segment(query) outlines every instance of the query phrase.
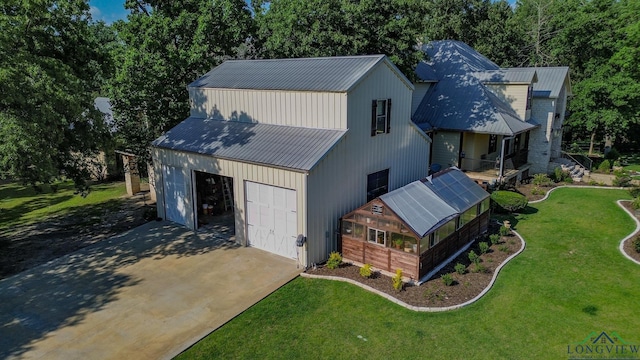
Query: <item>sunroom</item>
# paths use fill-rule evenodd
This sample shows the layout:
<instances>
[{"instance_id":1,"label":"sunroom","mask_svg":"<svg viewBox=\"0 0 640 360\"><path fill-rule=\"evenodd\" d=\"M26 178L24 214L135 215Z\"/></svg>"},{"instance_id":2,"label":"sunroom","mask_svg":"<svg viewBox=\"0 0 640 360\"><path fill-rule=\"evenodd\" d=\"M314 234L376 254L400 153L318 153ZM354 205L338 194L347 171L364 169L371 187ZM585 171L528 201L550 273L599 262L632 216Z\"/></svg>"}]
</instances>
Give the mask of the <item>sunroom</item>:
<instances>
[{"instance_id":1,"label":"sunroom","mask_svg":"<svg viewBox=\"0 0 640 360\"><path fill-rule=\"evenodd\" d=\"M418 282L434 268L487 230L489 221L489 194L457 168L449 168L420 181L416 181L377 198L343 217L341 223L341 251L345 260L363 264L367 263L383 271L393 272L398 268L402 269L404 275Z\"/></svg>"}]
</instances>

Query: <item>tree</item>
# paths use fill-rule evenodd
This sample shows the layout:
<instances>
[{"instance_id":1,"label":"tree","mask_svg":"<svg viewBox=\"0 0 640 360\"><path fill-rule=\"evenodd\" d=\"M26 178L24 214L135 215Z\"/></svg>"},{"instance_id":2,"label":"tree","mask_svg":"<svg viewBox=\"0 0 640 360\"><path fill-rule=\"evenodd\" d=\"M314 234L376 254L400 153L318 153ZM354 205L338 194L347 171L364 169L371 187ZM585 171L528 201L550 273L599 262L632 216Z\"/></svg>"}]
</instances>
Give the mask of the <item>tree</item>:
<instances>
[{"instance_id":1,"label":"tree","mask_svg":"<svg viewBox=\"0 0 640 360\"><path fill-rule=\"evenodd\" d=\"M110 84L109 96L112 102L118 137L123 147L148 159L151 141L183 120L189 115L188 95L185 89L187 85L226 59L235 58L238 52L252 36L254 26L249 9L244 0L183 0L179 1L139 0L127 0L125 7L131 11L126 22L121 21L115 24L122 46L113 50L116 61L116 73Z\"/></svg>"},{"instance_id":2,"label":"tree","mask_svg":"<svg viewBox=\"0 0 640 360\"><path fill-rule=\"evenodd\" d=\"M0 134L3 140L0 144L0 169L10 176L21 179L26 183L49 182L63 172L82 187L89 173L82 159L96 152L102 140L108 136L101 114L94 108L93 101L101 85L102 74L108 70L102 65L108 63L106 54L102 51L90 16L88 3L83 0L56 1L6 0L0 4L0 91Z\"/></svg>"},{"instance_id":3,"label":"tree","mask_svg":"<svg viewBox=\"0 0 640 360\"><path fill-rule=\"evenodd\" d=\"M396 0L328 0L324 1L316 0L305 1L287 0L273 0L267 6L262 2L254 2L258 32L259 53L266 58L338 56L372 54L386 54L400 70L410 77L414 76L413 70L423 54L416 48L420 40L421 24L420 1Z\"/></svg>"}]
</instances>

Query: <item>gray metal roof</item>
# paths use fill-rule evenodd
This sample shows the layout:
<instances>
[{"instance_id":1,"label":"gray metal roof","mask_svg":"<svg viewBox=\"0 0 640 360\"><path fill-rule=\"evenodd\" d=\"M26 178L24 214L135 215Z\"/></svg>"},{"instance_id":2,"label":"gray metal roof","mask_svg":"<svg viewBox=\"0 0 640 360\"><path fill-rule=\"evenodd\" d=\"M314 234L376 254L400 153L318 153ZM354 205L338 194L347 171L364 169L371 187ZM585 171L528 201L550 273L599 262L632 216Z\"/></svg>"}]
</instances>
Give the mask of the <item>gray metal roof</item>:
<instances>
[{"instance_id":1,"label":"gray metal roof","mask_svg":"<svg viewBox=\"0 0 640 360\"><path fill-rule=\"evenodd\" d=\"M425 123L436 129L505 135L510 136L535 128L536 125L522 121L514 110L484 86L478 79L471 75L453 76L441 80L428 91L413 116L413 120L419 127L426 129Z\"/></svg>"},{"instance_id":2,"label":"gray metal roof","mask_svg":"<svg viewBox=\"0 0 640 360\"><path fill-rule=\"evenodd\" d=\"M189 117L153 142L153 146L173 150L197 153L226 159L303 171L308 171L342 138L347 130L317 129L267 124L217 120Z\"/></svg>"},{"instance_id":3,"label":"gray metal roof","mask_svg":"<svg viewBox=\"0 0 640 360\"><path fill-rule=\"evenodd\" d=\"M536 73L536 69L532 68L510 68L506 69L492 70L471 73L472 75L479 79L481 82L486 83L513 84L530 84L533 82L537 81Z\"/></svg>"},{"instance_id":4,"label":"gray metal roof","mask_svg":"<svg viewBox=\"0 0 640 360\"><path fill-rule=\"evenodd\" d=\"M423 181L425 185L440 197L444 201L460 213L462 213L489 197L490 195L477 184L457 168L453 167L444 170Z\"/></svg>"},{"instance_id":5,"label":"gray metal roof","mask_svg":"<svg viewBox=\"0 0 640 360\"><path fill-rule=\"evenodd\" d=\"M188 87L205 88L219 88L273 90L345 92L351 88L377 64L385 59L385 55L367 55L362 56L328 57L322 58L277 59L257 60L232 60L226 61L210 71L199 79L191 83ZM408 86L412 87L411 83L406 80Z\"/></svg>"},{"instance_id":6,"label":"gray metal roof","mask_svg":"<svg viewBox=\"0 0 640 360\"><path fill-rule=\"evenodd\" d=\"M420 79L422 74L428 78L422 80L432 80L434 72L439 80L450 75L465 75L470 73L491 70L500 70L499 66L488 59L463 42L451 40L444 40L440 41L433 41L423 45L422 49L429 58L416 68L421 70L417 74ZM432 71L428 71L424 69L424 65L431 67Z\"/></svg>"},{"instance_id":7,"label":"gray metal roof","mask_svg":"<svg viewBox=\"0 0 640 360\"><path fill-rule=\"evenodd\" d=\"M457 211L446 203L429 188L419 181L415 181L411 183L381 196L380 199L411 228L413 229L415 233L422 237L458 215Z\"/></svg>"},{"instance_id":8,"label":"gray metal roof","mask_svg":"<svg viewBox=\"0 0 640 360\"><path fill-rule=\"evenodd\" d=\"M538 78L538 82L533 85L533 97L555 98L558 97L563 86L569 75L569 67L538 67L533 69L537 72ZM567 80L567 94L570 95L571 93L570 83Z\"/></svg>"}]
</instances>

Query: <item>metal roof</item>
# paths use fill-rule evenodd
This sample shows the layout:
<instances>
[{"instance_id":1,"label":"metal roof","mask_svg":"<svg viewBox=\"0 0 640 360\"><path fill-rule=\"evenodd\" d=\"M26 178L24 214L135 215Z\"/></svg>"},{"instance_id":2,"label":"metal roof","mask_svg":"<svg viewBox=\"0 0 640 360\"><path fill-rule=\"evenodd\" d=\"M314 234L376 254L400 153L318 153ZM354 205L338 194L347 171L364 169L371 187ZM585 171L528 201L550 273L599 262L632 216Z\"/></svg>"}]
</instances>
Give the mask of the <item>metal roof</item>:
<instances>
[{"instance_id":1,"label":"metal roof","mask_svg":"<svg viewBox=\"0 0 640 360\"><path fill-rule=\"evenodd\" d=\"M471 73L471 74L484 83L505 84L530 84L537 81L536 73L536 69L532 68L510 68L506 69L492 70Z\"/></svg>"},{"instance_id":2,"label":"metal roof","mask_svg":"<svg viewBox=\"0 0 640 360\"><path fill-rule=\"evenodd\" d=\"M453 167L444 170L435 174L429 178L423 180L424 184L440 197L444 201L460 213L462 213L489 197L490 195L477 184L457 168Z\"/></svg>"},{"instance_id":3,"label":"metal roof","mask_svg":"<svg viewBox=\"0 0 640 360\"><path fill-rule=\"evenodd\" d=\"M426 129L425 123L436 129L505 135L510 136L535 128L536 125L522 121L515 111L507 104L501 100L481 83L478 79L471 75L446 77L430 88L414 114L413 120L419 127Z\"/></svg>"},{"instance_id":4,"label":"metal roof","mask_svg":"<svg viewBox=\"0 0 640 360\"><path fill-rule=\"evenodd\" d=\"M438 80L450 75L465 75L472 72L477 72L491 70L500 70L499 66L494 63L463 42L451 40L444 40L440 41L433 41L423 45L422 49L429 58L416 68L422 70L416 73L421 80L434 80L431 74L436 73ZM424 65L430 66L433 72L423 69ZM421 75L428 77L422 79Z\"/></svg>"},{"instance_id":5,"label":"metal roof","mask_svg":"<svg viewBox=\"0 0 640 360\"><path fill-rule=\"evenodd\" d=\"M285 59L247 60L232 60L226 61L213 69L197 80L191 83L188 87L207 88L245 89L308 91L347 92L367 73L380 62L386 59L386 55L365 55L357 56ZM414 86L396 69L399 74L404 78L409 87ZM387 60L390 66L394 66Z\"/></svg>"},{"instance_id":6,"label":"metal roof","mask_svg":"<svg viewBox=\"0 0 640 360\"><path fill-rule=\"evenodd\" d=\"M217 120L189 117L157 139L152 143L155 147L214 156L220 158L302 171L309 171L344 135L347 130L319 129L234 121Z\"/></svg>"},{"instance_id":7,"label":"metal roof","mask_svg":"<svg viewBox=\"0 0 640 360\"><path fill-rule=\"evenodd\" d=\"M380 199L411 228L413 229L416 234L422 237L441 225L458 215L457 211L445 202L429 188L419 181L415 181L411 183L381 196Z\"/></svg>"},{"instance_id":8,"label":"metal roof","mask_svg":"<svg viewBox=\"0 0 640 360\"><path fill-rule=\"evenodd\" d=\"M568 81L569 73L569 67L538 67L533 69L537 72L538 78L538 82L533 84L533 97L558 98L561 90L567 80L567 95L571 95L571 91L570 82Z\"/></svg>"}]
</instances>

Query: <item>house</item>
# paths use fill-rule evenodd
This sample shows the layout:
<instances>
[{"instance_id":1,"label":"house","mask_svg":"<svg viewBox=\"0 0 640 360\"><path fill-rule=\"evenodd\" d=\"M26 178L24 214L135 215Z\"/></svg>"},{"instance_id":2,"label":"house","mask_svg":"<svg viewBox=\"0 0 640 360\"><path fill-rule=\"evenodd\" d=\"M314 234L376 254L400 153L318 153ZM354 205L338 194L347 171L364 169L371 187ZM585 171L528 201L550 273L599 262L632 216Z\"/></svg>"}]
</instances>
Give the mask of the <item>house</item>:
<instances>
[{"instance_id":1,"label":"house","mask_svg":"<svg viewBox=\"0 0 640 360\"><path fill-rule=\"evenodd\" d=\"M343 214L381 195L427 175L431 139L411 121L411 104L414 85L383 55L267 60L244 60L226 61L189 85L190 116L153 142L152 155L156 180L158 216L195 230L209 222L211 213L233 213L236 240L239 244L256 247L285 257L297 259L299 264L306 266L324 261L330 252L337 250L339 219Z\"/></svg>"},{"instance_id":2,"label":"house","mask_svg":"<svg viewBox=\"0 0 640 360\"><path fill-rule=\"evenodd\" d=\"M412 117L414 122L433 139L430 162L435 170L441 167L456 166L481 182L510 181L527 177L531 174L552 172L555 166L554 159L561 157L560 144L563 124L566 110L567 96L571 94L568 67L542 68L501 68L461 41L433 41L423 47L428 59L419 63L416 69L417 76L420 80L416 85L412 105Z\"/></svg>"},{"instance_id":3,"label":"house","mask_svg":"<svg viewBox=\"0 0 640 360\"><path fill-rule=\"evenodd\" d=\"M487 231L489 220L489 194L457 168L453 167L444 170L380 196L355 210L343 216L341 227L341 246L344 259L363 264L368 263L381 270L392 272L399 268L403 270L404 275L415 280L425 278L430 271L473 241L478 235Z\"/></svg>"}]
</instances>

